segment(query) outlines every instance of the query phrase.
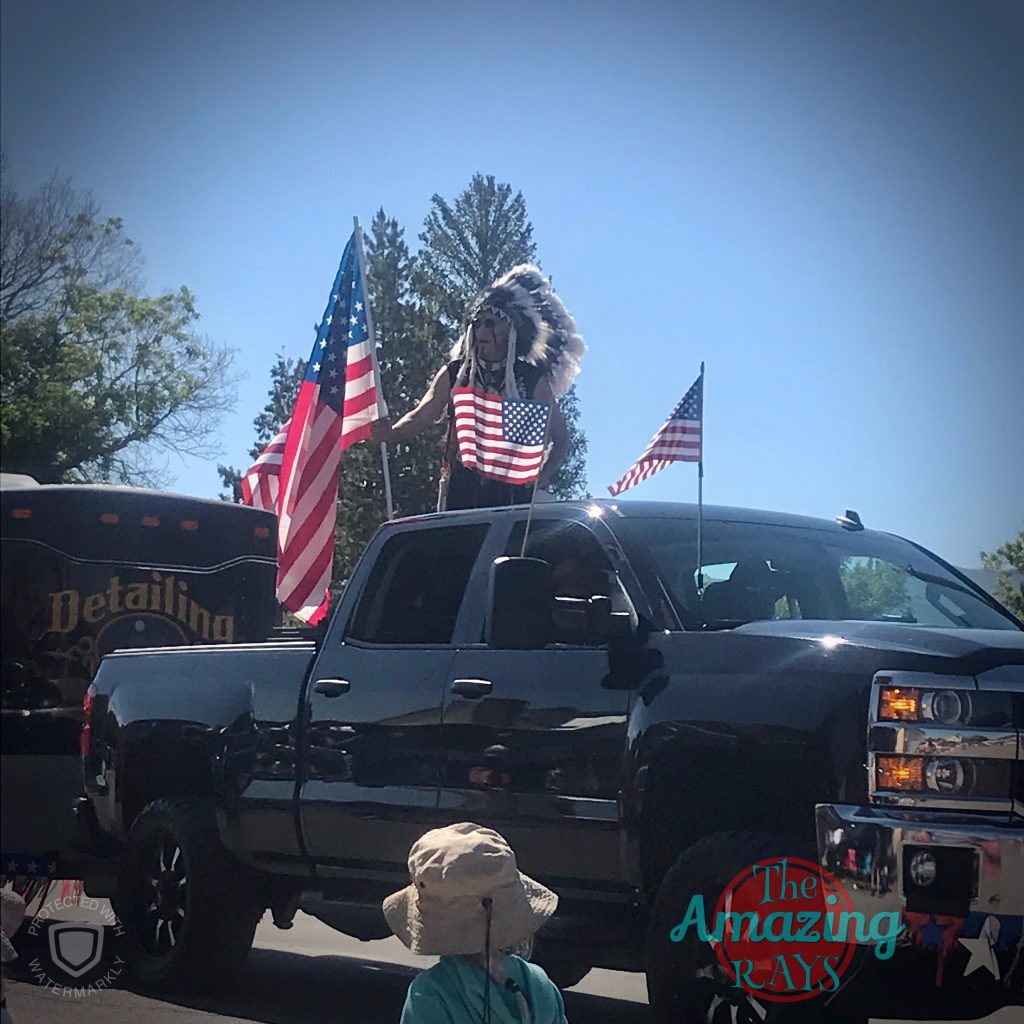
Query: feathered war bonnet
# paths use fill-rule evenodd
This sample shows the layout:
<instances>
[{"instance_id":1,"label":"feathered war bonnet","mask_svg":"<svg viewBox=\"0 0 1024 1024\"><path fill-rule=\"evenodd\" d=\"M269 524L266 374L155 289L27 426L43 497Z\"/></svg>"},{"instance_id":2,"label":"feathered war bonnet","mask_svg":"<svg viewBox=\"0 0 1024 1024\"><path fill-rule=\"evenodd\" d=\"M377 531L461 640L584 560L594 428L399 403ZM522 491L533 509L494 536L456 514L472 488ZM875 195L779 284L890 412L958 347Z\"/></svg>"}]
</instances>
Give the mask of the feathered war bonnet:
<instances>
[{"instance_id":1,"label":"feathered war bonnet","mask_svg":"<svg viewBox=\"0 0 1024 1024\"><path fill-rule=\"evenodd\" d=\"M452 358L466 361L473 358L472 343L473 322L484 312L496 314L510 324L509 347L514 349L516 358L540 368L549 379L553 393L557 396L569 388L578 372L586 347L573 318L538 267L531 264L520 264L489 285L474 302L468 313L466 330L452 349ZM507 360L508 376L511 381L513 360Z\"/></svg>"}]
</instances>

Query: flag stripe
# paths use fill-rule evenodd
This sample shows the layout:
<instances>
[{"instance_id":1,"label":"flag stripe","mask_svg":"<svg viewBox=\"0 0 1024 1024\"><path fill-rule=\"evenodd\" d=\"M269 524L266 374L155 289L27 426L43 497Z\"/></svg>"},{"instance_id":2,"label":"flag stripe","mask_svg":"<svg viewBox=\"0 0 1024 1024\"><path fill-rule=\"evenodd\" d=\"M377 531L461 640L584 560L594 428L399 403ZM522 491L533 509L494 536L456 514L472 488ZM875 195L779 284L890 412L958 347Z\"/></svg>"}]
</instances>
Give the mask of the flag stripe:
<instances>
[{"instance_id":1,"label":"flag stripe","mask_svg":"<svg viewBox=\"0 0 1024 1024\"><path fill-rule=\"evenodd\" d=\"M547 404L530 400L504 397L464 387L453 389L452 396L456 436L460 460L464 466L491 478L515 484L527 484L536 480L544 463L549 411Z\"/></svg>"},{"instance_id":2,"label":"flag stripe","mask_svg":"<svg viewBox=\"0 0 1024 1024\"><path fill-rule=\"evenodd\" d=\"M703 373L688 391L667 420L650 441L641 456L616 483L607 489L614 496L644 481L674 462L701 462L703 457L702 434L703 408Z\"/></svg>"},{"instance_id":3,"label":"flag stripe","mask_svg":"<svg viewBox=\"0 0 1024 1024\"><path fill-rule=\"evenodd\" d=\"M333 563L336 504L342 452L352 444L369 436L372 422L383 413L374 354L374 342L369 333L363 278L353 235L344 252L291 417L241 480L244 502L278 512L278 599L302 620L315 624L327 613Z\"/></svg>"}]
</instances>

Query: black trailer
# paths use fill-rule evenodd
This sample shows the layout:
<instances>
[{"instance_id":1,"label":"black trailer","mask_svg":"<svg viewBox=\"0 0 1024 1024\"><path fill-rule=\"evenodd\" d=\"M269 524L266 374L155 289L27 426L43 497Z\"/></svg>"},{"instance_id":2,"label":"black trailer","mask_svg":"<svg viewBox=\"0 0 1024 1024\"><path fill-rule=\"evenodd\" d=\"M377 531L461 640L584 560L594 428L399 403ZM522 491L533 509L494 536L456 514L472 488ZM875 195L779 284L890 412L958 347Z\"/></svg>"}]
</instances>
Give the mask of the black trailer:
<instances>
[{"instance_id":1,"label":"black trailer","mask_svg":"<svg viewBox=\"0 0 1024 1024\"><path fill-rule=\"evenodd\" d=\"M40 485L27 476L0 476L0 540L2 544L0 672L0 757L2 761L2 876L82 877L72 805L83 789L80 744L83 701L102 657L116 649L255 641L267 637L275 623L275 519L271 514L233 504L142 489L95 485Z\"/></svg>"}]
</instances>

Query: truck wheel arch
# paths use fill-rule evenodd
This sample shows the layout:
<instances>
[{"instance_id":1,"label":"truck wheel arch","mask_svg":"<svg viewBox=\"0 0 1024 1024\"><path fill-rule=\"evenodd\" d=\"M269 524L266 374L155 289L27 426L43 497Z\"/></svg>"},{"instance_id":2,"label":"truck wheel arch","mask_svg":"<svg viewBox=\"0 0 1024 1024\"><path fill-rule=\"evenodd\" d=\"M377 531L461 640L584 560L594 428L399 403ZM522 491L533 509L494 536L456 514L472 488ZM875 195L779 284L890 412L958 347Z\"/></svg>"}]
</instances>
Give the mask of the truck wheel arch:
<instances>
[{"instance_id":1,"label":"truck wheel arch","mask_svg":"<svg viewBox=\"0 0 1024 1024\"><path fill-rule=\"evenodd\" d=\"M809 850L814 848L813 797L802 795L808 784L808 767L804 759L792 758L785 771L779 770L783 752L778 747L734 741L728 750L721 745L700 749L687 742L667 742L660 745L637 776L642 781L636 795L635 813L639 839L639 875L648 900L652 904L660 883L681 853L705 835L746 830L785 832L801 839Z\"/></svg>"},{"instance_id":2,"label":"truck wheel arch","mask_svg":"<svg viewBox=\"0 0 1024 1024\"><path fill-rule=\"evenodd\" d=\"M135 722L122 735L123 748L119 762L120 785L118 795L122 836L127 835L136 819L146 806L155 800L167 797L195 797L212 798L215 792L214 766L218 759L215 739L210 732L188 727L183 723L153 722Z\"/></svg>"}]
</instances>

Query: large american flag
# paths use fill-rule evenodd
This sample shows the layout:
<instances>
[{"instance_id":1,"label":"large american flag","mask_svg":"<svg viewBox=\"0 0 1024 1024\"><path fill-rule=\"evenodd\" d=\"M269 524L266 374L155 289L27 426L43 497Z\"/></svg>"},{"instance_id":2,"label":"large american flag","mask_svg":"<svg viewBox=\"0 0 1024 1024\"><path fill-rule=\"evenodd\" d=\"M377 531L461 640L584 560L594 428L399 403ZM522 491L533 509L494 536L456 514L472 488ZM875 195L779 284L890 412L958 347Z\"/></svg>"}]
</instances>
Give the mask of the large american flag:
<instances>
[{"instance_id":1,"label":"large american flag","mask_svg":"<svg viewBox=\"0 0 1024 1024\"><path fill-rule=\"evenodd\" d=\"M526 399L508 398L471 387L456 387L451 392L460 461L462 465L490 478L519 485L532 483L539 475L543 463L548 424L549 408L548 403Z\"/></svg>"},{"instance_id":2,"label":"large american flag","mask_svg":"<svg viewBox=\"0 0 1024 1024\"><path fill-rule=\"evenodd\" d=\"M614 496L645 480L673 462L702 462L702 426L703 372L672 412L669 418L656 433L639 459L616 483L607 489Z\"/></svg>"},{"instance_id":3,"label":"large american flag","mask_svg":"<svg viewBox=\"0 0 1024 1024\"><path fill-rule=\"evenodd\" d=\"M278 513L278 600L299 618L314 625L327 613L334 551L335 510L341 453L354 443L370 436L372 422L387 413L380 391L372 341L368 332L363 278L354 235L346 247L291 416L241 480L244 503Z\"/></svg>"}]
</instances>

